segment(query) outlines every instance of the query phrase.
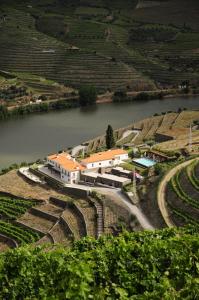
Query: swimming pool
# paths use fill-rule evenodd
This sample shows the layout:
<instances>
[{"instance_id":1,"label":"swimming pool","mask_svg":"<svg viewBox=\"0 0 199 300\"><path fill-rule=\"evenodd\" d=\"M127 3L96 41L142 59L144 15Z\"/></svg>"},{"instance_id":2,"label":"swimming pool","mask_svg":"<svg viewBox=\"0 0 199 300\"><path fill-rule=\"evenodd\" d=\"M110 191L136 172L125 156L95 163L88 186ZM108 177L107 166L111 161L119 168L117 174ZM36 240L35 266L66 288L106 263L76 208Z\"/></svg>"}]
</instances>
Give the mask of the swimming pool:
<instances>
[{"instance_id":1,"label":"swimming pool","mask_svg":"<svg viewBox=\"0 0 199 300\"><path fill-rule=\"evenodd\" d=\"M138 158L140 159L135 159L132 161L138 164L145 167L149 167L148 168L153 166L157 163L156 162L150 159L146 158Z\"/></svg>"}]
</instances>

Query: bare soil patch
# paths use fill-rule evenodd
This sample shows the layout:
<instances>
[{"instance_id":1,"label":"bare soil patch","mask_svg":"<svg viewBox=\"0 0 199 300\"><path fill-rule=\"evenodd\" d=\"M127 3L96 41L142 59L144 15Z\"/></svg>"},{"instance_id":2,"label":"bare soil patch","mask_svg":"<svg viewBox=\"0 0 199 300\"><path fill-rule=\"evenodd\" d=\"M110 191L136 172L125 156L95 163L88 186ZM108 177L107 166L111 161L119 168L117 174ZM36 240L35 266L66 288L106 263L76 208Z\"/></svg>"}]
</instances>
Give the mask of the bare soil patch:
<instances>
[{"instance_id":1,"label":"bare soil patch","mask_svg":"<svg viewBox=\"0 0 199 300\"><path fill-rule=\"evenodd\" d=\"M63 194L57 192L51 188L47 186L40 186L37 184L32 183L24 178L20 175L18 173L16 170L14 170L4 175L0 176L0 192L2 192L9 193L18 197L20 197L28 199L42 200L46 201L51 197L56 197L63 196Z\"/></svg>"}]
</instances>

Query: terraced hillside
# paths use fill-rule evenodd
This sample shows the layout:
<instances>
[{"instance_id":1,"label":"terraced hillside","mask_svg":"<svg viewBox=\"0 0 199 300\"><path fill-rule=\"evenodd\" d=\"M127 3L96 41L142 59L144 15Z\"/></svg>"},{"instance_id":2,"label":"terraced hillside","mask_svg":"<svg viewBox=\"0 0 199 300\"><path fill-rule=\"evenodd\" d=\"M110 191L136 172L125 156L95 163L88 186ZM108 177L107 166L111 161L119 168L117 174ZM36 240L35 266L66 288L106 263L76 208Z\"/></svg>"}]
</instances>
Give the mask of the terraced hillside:
<instances>
[{"instance_id":1,"label":"terraced hillside","mask_svg":"<svg viewBox=\"0 0 199 300\"><path fill-rule=\"evenodd\" d=\"M176 151L189 148L189 141L188 139L190 131L190 125L192 125L192 136L193 144L192 148L195 152L199 152L199 132L197 124L196 124L199 119L199 111L191 111L183 110L185 111L173 112L169 112L165 113L145 119L130 125L127 127L119 129L115 131L115 137L118 145L122 145L126 143L133 143L136 145L142 144L149 141L154 141L155 143L153 147L154 149L164 151L162 152ZM96 138L85 143L88 146L87 151L90 152L95 151L100 148L105 146L105 136L100 136ZM157 134L161 134L167 136L171 136L171 140L162 141L160 142L157 137Z\"/></svg>"},{"instance_id":2,"label":"terraced hillside","mask_svg":"<svg viewBox=\"0 0 199 300\"><path fill-rule=\"evenodd\" d=\"M31 79L31 75L45 78L68 86L77 87L86 84L95 85L99 91L114 90L123 88L129 90L150 90L156 87L176 87L183 81L189 80L193 86L197 86L198 79L199 43L199 33L195 13L187 20L187 15L198 9L197 1L192 0L192 5L187 6L185 1L156 1L131 1L127 0L101 1L51 1L11 1L0 1L0 69L18 74L27 74L27 83L36 88L45 88L42 84ZM175 17L179 7L179 13L176 23L174 17L170 23L170 11L175 7ZM157 19L162 17L164 10L164 18L157 25Z\"/></svg>"},{"instance_id":3,"label":"terraced hillside","mask_svg":"<svg viewBox=\"0 0 199 300\"><path fill-rule=\"evenodd\" d=\"M0 251L5 249L17 247L19 245L23 244L32 243L40 239L41 234L31 229L24 229L17 221L17 219L32 207L36 204L35 202L30 200L22 199L4 194L1 193L0 196Z\"/></svg>"},{"instance_id":4,"label":"terraced hillside","mask_svg":"<svg viewBox=\"0 0 199 300\"><path fill-rule=\"evenodd\" d=\"M7 8L4 10L8 16L1 24L0 38L1 42L1 50L0 69L16 73L27 73L41 76L66 85L78 87L83 84L93 84L99 89L105 90L110 89L114 89L118 87L126 87L127 85L135 87L143 77L134 69L130 67L122 61L114 61L109 57L104 56L103 53L97 53L83 47L78 50L70 46L67 41L66 43L42 33L37 30L35 26L35 20L30 14L20 10Z\"/></svg>"},{"instance_id":5,"label":"terraced hillside","mask_svg":"<svg viewBox=\"0 0 199 300\"><path fill-rule=\"evenodd\" d=\"M71 245L72 242L86 236L90 236L97 238L104 234L114 234L119 233L122 219L122 225L128 228L131 221L130 215L127 209L121 203L117 203L96 194L84 199L69 196L56 191L47 186L43 186L35 185L31 183L14 171L1 176L0 185L0 252L10 248L13 248L25 243L34 243L38 244L49 243L53 244L57 243L61 243L65 245ZM6 188L9 192L9 195L18 195L16 196L8 196L5 192ZM14 183L11 186L10 182Z\"/></svg>"},{"instance_id":6,"label":"terraced hillside","mask_svg":"<svg viewBox=\"0 0 199 300\"><path fill-rule=\"evenodd\" d=\"M197 159L195 161L176 173L176 174L171 180L167 186L166 193L166 200L168 208L170 212L170 217L174 223L178 226L182 226L188 224L193 224L199 227L199 163Z\"/></svg>"}]
</instances>

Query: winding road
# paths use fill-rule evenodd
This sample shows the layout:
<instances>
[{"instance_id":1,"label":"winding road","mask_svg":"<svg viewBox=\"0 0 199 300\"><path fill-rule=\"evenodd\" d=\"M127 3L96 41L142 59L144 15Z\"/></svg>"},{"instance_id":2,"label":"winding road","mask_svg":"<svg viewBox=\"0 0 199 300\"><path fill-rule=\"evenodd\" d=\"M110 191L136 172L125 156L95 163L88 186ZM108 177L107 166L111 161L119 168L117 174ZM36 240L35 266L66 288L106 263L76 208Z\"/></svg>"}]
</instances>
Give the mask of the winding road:
<instances>
[{"instance_id":1,"label":"winding road","mask_svg":"<svg viewBox=\"0 0 199 300\"><path fill-rule=\"evenodd\" d=\"M104 195L109 196L110 200L112 198L119 202L123 203L128 209L132 214L134 216L135 216L142 227L143 229L147 230L151 230L155 229L150 223L146 216L143 213L137 206L132 204L126 196L122 193L120 189L116 189L96 187L95 190Z\"/></svg>"}]
</instances>

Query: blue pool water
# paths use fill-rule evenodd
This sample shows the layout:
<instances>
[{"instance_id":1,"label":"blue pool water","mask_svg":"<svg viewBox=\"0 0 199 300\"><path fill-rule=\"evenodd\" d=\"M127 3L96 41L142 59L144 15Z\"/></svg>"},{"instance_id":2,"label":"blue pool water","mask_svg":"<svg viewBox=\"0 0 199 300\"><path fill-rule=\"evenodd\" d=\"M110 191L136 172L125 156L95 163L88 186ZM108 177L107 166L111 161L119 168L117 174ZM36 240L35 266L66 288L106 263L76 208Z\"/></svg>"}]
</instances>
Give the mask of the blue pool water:
<instances>
[{"instance_id":1,"label":"blue pool water","mask_svg":"<svg viewBox=\"0 0 199 300\"><path fill-rule=\"evenodd\" d=\"M155 165L156 163L156 162L150 159L144 158L140 158L138 159L134 159L133 161L145 167L151 167Z\"/></svg>"}]
</instances>

